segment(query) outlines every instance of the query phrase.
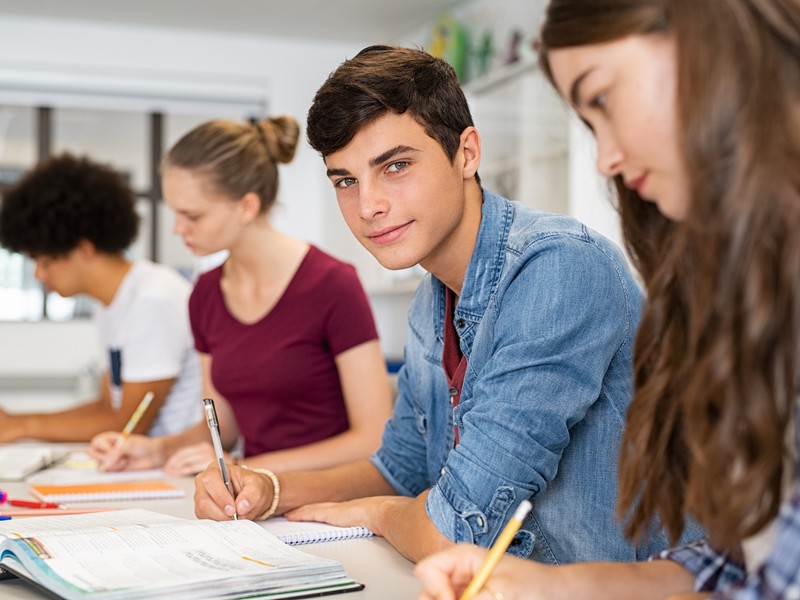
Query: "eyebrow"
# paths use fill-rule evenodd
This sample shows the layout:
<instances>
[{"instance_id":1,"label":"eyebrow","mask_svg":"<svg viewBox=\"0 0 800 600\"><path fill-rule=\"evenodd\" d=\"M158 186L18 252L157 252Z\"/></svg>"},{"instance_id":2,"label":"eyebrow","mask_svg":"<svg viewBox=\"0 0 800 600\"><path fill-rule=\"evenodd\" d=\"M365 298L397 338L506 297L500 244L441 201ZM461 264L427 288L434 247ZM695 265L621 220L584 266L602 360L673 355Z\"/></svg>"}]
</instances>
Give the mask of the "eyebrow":
<instances>
[{"instance_id":1,"label":"eyebrow","mask_svg":"<svg viewBox=\"0 0 800 600\"><path fill-rule=\"evenodd\" d=\"M412 147L404 145L398 145L372 158L368 161L369 167L375 167L384 163L399 154L407 152L414 152L417 150ZM326 171L328 177L335 176L350 176L351 174L349 170L341 168L331 168Z\"/></svg>"},{"instance_id":2,"label":"eyebrow","mask_svg":"<svg viewBox=\"0 0 800 600\"><path fill-rule=\"evenodd\" d=\"M570 99L573 105L577 107L580 103L580 96L581 98L580 88L582 84L585 79L594 69L594 67L590 67L575 79L570 89Z\"/></svg>"}]
</instances>

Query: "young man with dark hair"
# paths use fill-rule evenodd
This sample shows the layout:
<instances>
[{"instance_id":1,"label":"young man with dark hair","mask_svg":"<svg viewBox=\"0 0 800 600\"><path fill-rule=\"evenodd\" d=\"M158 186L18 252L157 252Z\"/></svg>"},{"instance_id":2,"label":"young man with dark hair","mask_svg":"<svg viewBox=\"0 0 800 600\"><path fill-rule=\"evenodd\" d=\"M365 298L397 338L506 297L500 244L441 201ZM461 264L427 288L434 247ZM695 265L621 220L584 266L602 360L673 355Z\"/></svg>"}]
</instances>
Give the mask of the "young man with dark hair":
<instances>
[{"instance_id":1,"label":"young man with dark hair","mask_svg":"<svg viewBox=\"0 0 800 600\"><path fill-rule=\"evenodd\" d=\"M13 251L28 254L36 263L36 276L47 288L67 297L84 293L96 301L94 313L106 365L98 398L74 408L55 413L0 413L0 442L31 438L54 441L88 441L99 432L122 429L146 393L152 391L155 396L136 430L156 435L181 432L201 418L201 379L188 321L188 299L192 286L173 269L147 261L126 259L124 252L136 238L139 223L133 192L118 172L90 160L65 154L40 163L3 197L0 206L0 244Z\"/></svg>"},{"instance_id":2,"label":"young man with dark hair","mask_svg":"<svg viewBox=\"0 0 800 600\"><path fill-rule=\"evenodd\" d=\"M319 89L308 115L308 140L323 157L345 221L358 240L387 268L400 269L419 264L430 273L419 286L409 312L405 364L399 375L399 395L380 448L370 460L316 473L258 474L234 468L234 503L214 467L197 477L197 515L221 519L237 513L249 518L288 511L291 518L366 525L413 561L452 542L465 541L489 547L522 500L531 498L534 509L511 545L511 552L550 564L597 559L637 560L667 545L661 532L636 547L627 542L615 517L617 451L632 390L632 350L643 297L618 248L570 217L545 214L482 190L477 173L481 155L480 137L453 69L444 62L418 50L375 45L342 64Z\"/></svg>"}]
</instances>

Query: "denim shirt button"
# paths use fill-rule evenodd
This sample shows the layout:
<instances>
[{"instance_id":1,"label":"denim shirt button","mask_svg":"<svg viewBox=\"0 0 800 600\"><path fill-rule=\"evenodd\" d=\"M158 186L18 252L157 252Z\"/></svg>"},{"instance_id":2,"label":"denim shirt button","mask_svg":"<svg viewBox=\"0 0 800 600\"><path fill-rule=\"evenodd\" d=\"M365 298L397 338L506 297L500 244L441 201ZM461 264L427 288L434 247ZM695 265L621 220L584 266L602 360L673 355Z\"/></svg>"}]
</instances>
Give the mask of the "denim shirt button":
<instances>
[{"instance_id":1,"label":"denim shirt button","mask_svg":"<svg viewBox=\"0 0 800 600\"><path fill-rule=\"evenodd\" d=\"M453 386L449 388L449 394L451 397L451 402L452 404L452 399L460 392L456 386Z\"/></svg>"},{"instance_id":2,"label":"denim shirt button","mask_svg":"<svg viewBox=\"0 0 800 600\"><path fill-rule=\"evenodd\" d=\"M456 327L459 329L462 329L465 325L465 321L462 319L458 319L456 323Z\"/></svg>"},{"instance_id":3,"label":"denim shirt button","mask_svg":"<svg viewBox=\"0 0 800 600\"><path fill-rule=\"evenodd\" d=\"M443 476L445 475L446 471L445 467L444 469L443 467L440 471L440 475Z\"/></svg>"},{"instance_id":4,"label":"denim shirt button","mask_svg":"<svg viewBox=\"0 0 800 600\"><path fill-rule=\"evenodd\" d=\"M478 526L482 528L484 527L485 523L485 522L483 518L484 517L478 516L476 520Z\"/></svg>"}]
</instances>

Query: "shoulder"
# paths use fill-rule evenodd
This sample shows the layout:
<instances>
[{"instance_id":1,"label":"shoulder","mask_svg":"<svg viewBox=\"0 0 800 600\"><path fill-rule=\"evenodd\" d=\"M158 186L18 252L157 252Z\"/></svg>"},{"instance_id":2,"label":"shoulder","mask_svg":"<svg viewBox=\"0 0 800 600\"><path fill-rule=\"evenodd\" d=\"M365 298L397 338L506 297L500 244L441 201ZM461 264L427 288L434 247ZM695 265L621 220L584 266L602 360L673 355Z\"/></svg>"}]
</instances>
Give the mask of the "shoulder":
<instances>
[{"instance_id":1,"label":"shoulder","mask_svg":"<svg viewBox=\"0 0 800 600\"><path fill-rule=\"evenodd\" d=\"M622 310L633 319L637 319L643 302L642 290L620 248L611 241L572 217L543 213L527 207L515 207L513 220L510 227L495 298L498 310L509 303L526 305L526 310L542 311L547 305L556 311L568 308L571 313L579 313L584 309L593 310L599 319L601 313L617 316Z\"/></svg>"},{"instance_id":2,"label":"shoulder","mask_svg":"<svg viewBox=\"0 0 800 600\"><path fill-rule=\"evenodd\" d=\"M313 245L309 249L308 253L303 262L301 273L306 285L315 285L327 290L337 289L342 290L351 290L355 287L361 289L361 284L354 266L330 255Z\"/></svg>"},{"instance_id":3,"label":"shoulder","mask_svg":"<svg viewBox=\"0 0 800 600\"><path fill-rule=\"evenodd\" d=\"M188 280L172 267L143 260L139 260L134 263L131 273L134 279L134 285L137 297L144 299L163 300L176 300L184 303L191 292L192 286Z\"/></svg>"},{"instance_id":4,"label":"shoulder","mask_svg":"<svg viewBox=\"0 0 800 600\"><path fill-rule=\"evenodd\" d=\"M333 256L313 245L310 245L305 261L307 266L317 272L328 273L355 273L355 269L352 265Z\"/></svg>"},{"instance_id":5,"label":"shoulder","mask_svg":"<svg viewBox=\"0 0 800 600\"><path fill-rule=\"evenodd\" d=\"M607 270L626 281L633 281L633 276L628 263L621 249L613 242L571 216L544 213L526 206L516 207L508 239L507 250L512 259L517 258L523 265L531 261L546 260L563 269L590 269L590 274L595 269Z\"/></svg>"}]
</instances>

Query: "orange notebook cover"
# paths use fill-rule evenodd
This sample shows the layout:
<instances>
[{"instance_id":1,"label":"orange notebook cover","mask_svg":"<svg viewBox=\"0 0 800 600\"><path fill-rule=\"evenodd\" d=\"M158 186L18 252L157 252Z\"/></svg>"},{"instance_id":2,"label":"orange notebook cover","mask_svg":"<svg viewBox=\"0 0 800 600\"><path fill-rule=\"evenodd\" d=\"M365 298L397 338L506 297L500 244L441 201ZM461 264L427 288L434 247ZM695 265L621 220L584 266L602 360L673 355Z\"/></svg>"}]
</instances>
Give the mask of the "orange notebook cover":
<instances>
[{"instance_id":1,"label":"orange notebook cover","mask_svg":"<svg viewBox=\"0 0 800 600\"><path fill-rule=\"evenodd\" d=\"M31 485L30 489L33 495L44 501L60 503L74 502L111 501L120 500L153 499L184 497L185 491L163 481L132 481L130 482L118 482L87 484L53 485Z\"/></svg>"}]
</instances>

